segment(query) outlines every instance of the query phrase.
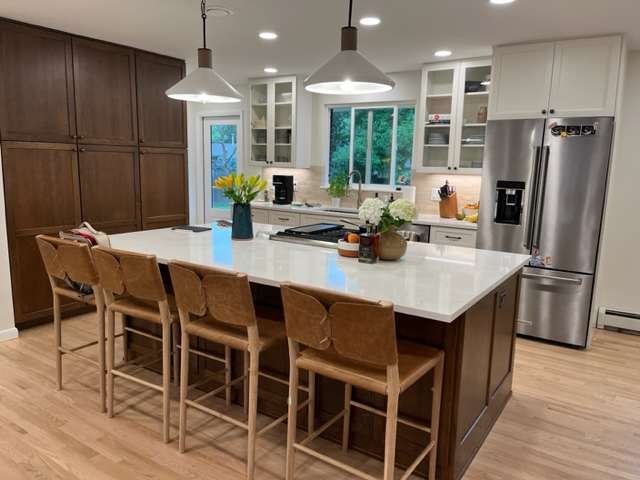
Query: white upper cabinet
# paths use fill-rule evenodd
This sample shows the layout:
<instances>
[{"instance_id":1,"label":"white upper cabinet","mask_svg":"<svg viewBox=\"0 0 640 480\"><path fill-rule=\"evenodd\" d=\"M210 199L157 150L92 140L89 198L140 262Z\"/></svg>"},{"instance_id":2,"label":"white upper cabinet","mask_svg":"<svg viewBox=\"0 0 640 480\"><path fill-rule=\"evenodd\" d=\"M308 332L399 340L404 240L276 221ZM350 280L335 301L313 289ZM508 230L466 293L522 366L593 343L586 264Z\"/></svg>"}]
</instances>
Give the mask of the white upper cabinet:
<instances>
[{"instance_id":1,"label":"white upper cabinet","mask_svg":"<svg viewBox=\"0 0 640 480\"><path fill-rule=\"evenodd\" d=\"M492 80L490 102L490 119L539 118L546 117L553 70L554 52L554 43L542 43L540 44L497 47L494 52Z\"/></svg>"},{"instance_id":2,"label":"white upper cabinet","mask_svg":"<svg viewBox=\"0 0 640 480\"><path fill-rule=\"evenodd\" d=\"M267 166L292 167L296 166L295 150L296 142L296 114L297 106L295 77L280 77L251 82L250 88L250 134L249 138L250 164L256 166Z\"/></svg>"},{"instance_id":3,"label":"white upper cabinet","mask_svg":"<svg viewBox=\"0 0 640 480\"><path fill-rule=\"evenodd\" d=\"M493 120L506 119L584 116L614 116L619 74L622 41L620 36L585 39L499 47L494 48L493 73L489 118Z\"/></svg>"},{"instance_id":4,"label":"white upper cabinet","mask_svg":"<svg viewBox=\"0 0 640 480\"><path fill-rule=\"evenodd\" d=\"M489 96L488 86L491 78L491 61L487 59L473 61L430 64L423 67L420 99L416 123L414 167L418 172L427 173L477 174L481 173Z\"/></svg>"},{"instance_id":5,"label":"white upper cabinet","mask_svg":"<svg viewBox=\"0 0 640 480\"><path fill-rule=\"evenodd\" d=\"M557 42L555 46L555 55L553 77L549 106L551 110L555 110L554 115L566 117L577 116L613 116L615 112L616 97L620 65L621 37L605 37Z\"/></svg>"}]
</instances>

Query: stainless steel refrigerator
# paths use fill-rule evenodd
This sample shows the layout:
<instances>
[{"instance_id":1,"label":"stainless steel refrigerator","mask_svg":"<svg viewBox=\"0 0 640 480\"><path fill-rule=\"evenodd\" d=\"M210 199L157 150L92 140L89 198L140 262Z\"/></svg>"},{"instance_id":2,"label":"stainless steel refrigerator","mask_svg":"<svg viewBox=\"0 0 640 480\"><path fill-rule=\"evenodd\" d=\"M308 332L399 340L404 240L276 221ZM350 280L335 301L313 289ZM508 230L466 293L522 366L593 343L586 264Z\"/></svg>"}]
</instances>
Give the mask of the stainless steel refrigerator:
<instances>
[{"instance_id":1,"label":"stainless steel refrigerator","mask_svg":"<svg viewBox=\"0 0 640 480\"><path fill-rule=\"evenodd\" d=\"M518 333L586 348L597 256L604 206L614 122L612 117L596 118L563 118L527 120L492 121L488 123L484 158L478 238L478 248L532 254L530 266L525 268L522 280L518 318Z\"/></svg>"}]
</instances>

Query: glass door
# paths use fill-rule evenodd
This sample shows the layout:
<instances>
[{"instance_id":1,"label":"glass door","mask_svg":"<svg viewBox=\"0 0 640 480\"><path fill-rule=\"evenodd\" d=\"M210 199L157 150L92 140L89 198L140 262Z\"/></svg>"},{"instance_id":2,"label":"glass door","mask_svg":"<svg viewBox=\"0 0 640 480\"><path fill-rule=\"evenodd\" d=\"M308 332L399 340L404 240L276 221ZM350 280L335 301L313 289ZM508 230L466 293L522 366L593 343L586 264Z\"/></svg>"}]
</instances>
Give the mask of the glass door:
<instances>
[{"instance_id":1,"label":"glass door","mask_svg":"<svg viewBox=\"0 0 640 480\"><path fill-rule=\"evenodd\" d=\"M268 83L251 85L251 158L252 162L268 164L268 131L269 121L268 96Z\"/></svg>"},{"instance_id":2,"label":"glass door","mask_svg":"<svg viewBox=\"0 0 640 480\"><path fill-rule=\"evenodd\" d=\"M454 66L447 68L440 67L426 72L426 85L424 129L424 141L422 167L440 170L450 168L454 142L454 121L456 112L455 91L458 69Z\"/></svg>"},{"instance_id":3,"label":"glass door","mask_svg":"<svg viewBox=\"0 0 640 480\"><path fill-rule=\"evenodd\" d=\"M468 63L463 65L462 72L464 91L462 103L462 118L458 166L460 170L481 169L484 152L488 110L491 75L491 64Z\"/></svg>"},{"instance_id":4,"label":"glass door","mask_svg":"<svg viewBox=\"0 0 640 480\"><path fill-rule=\"evenodd\" d=\"M205 161L204 170L205 212L205 222L211 222L218 219L230 217L231 201L224 196L222 191L213 187L216 178L240 171L242 164L242 134L241 121L239 116L208 118L204 120L204 157Z\"/></svg>"},{"instance_id":5,"label":"glass door","mask_svg":"<svg viewBox=\"0 0 640 480\"><path fill-rule=\"evenodd\" d=\"M293 163L293 136L294 132L293 127L295 123L295 114L294 103L295 99L294 82L289 80L276 81L274 87L275 91L274 96L274 146L273 163L277 165L287 165Z\"/></svg>"}]
</instances>

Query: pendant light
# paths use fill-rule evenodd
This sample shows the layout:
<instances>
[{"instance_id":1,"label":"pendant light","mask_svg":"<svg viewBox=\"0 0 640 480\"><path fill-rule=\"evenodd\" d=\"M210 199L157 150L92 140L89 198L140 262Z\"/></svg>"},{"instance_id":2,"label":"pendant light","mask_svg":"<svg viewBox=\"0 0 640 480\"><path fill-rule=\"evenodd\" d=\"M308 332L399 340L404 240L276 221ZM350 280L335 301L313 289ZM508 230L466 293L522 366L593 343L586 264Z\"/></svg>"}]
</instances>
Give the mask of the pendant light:
<instances>
[{"instance_id":1,"label":"pendant light","mask_svg":"<svg viewBox=\"0 0 640 480\"><path fill-rule=\"evenodd\" d=\"M341 45L341 51L325 64L313 73L304 81L305 89L314 93L340 95L368 94L385 92L394 88L395 82L388 76L376 67L357 51L358 30L352 26L352 20L353 0L349 0L348 26L342 28Z\"/></svg>"},{"instance_id":2,"label":"pendant light","mask_svg":"<svg viewBox=\"0 0 640 480\"><path fill-rule=\"evenodd\" d=\"M165 92L167 96L173 99L192 102L207 103L227 103L240 102L243 97L237 90L213 70L213 64L212 51L206 47L206 5L205 0L201 0L201 15L203 26L203 48L198 48L198 68L190 73L185 77Z\"/></svg>"}]
</instances>

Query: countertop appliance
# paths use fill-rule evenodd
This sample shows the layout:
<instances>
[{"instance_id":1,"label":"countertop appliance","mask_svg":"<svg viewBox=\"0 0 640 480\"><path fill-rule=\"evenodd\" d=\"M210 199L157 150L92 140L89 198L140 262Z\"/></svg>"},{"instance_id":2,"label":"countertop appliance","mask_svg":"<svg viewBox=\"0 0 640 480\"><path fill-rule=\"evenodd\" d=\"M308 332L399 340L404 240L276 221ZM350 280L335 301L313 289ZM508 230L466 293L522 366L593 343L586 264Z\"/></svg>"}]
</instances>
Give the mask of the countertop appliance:
<instances>
[{"instance_id":1,"label":"countertop appliance","mask_svg":"<svg viewBox=\"0 0 640 480\"><path fill-rule=\"evenodd\" d=\"M293 243L299 243L334 248L338 248L338 240L342 239L348 233L358 233L358 229L346 229L343 224L321 223L308 225L296 227L288 228L270 235L271 240Z\"/></svg>"},{"instance_id":2,"label":"countertop appliance","mask_svg":"<svg viewBox=\"0 0 640 480\"><path fill-rule=\"evenodd\" d=\"M564 118L493 121L488 122L484 160L477 248L528 254L532 255L530 266L525 268L522 280L517 333L586 348L596 265L604 206L614 122L610 117L594 118Z\"/></svg>"},{"instance_id":3,"label":"countertop appliance","mask_svg":"<svg viewBox=\"0 0 640 480\"><path fill-rule=\"evenodd\" d=\"M294 196L294 177L290 175L273 175L272 179L272 183L274 187L274 198L273 203L280 205L288 205L292 203Z\"/></svg>"}]
</instances>

